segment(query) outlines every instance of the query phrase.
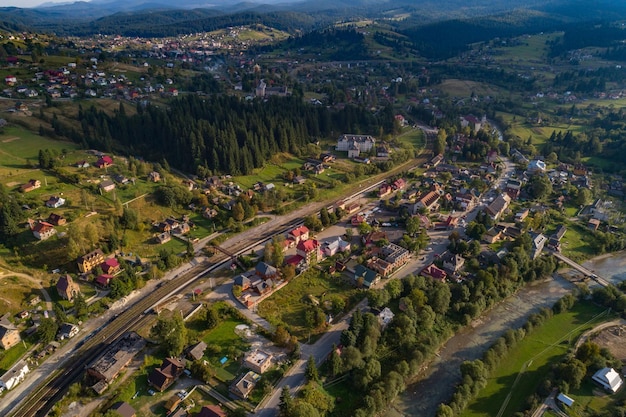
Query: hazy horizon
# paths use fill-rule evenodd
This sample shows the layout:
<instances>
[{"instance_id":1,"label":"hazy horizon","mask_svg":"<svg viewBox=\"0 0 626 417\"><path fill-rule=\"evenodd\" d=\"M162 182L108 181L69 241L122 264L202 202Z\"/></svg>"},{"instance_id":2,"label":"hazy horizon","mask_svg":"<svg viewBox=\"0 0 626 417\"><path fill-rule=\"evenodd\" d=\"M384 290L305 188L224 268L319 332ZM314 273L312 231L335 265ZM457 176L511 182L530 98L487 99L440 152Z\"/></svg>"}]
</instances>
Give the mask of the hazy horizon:
<instances>
[{"instance_id":1,"label":"hazy horizon","mask_svg":"<svg viewBox=\"0 0 626 417\"><path fill-rule=\"evenodd\" d=\"M4 0L0 2L0 7L13 7L28 8L32 8L40 5L46 3L70 3L74 0ZM81 0L88 2L92 0Z\"/></svg>"}]
</instances>

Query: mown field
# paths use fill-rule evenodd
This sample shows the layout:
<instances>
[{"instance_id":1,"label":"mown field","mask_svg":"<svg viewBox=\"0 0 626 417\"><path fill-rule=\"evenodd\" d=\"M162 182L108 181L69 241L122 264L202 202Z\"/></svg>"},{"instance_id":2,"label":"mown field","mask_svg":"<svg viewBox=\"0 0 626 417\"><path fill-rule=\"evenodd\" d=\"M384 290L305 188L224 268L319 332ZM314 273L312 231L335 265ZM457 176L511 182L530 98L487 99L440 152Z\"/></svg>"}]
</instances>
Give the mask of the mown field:
<instances>
[{"instance_id":1,"label":"mown field","mask_svg":"<svg viewBox=\"0 0 626 417\"><path fill-rule=\"evenodd\" d=\"M344 298L347 307L358 291L354 286L346 281L341 277L328 277L320 271L312 269L289 281L288 285L277 291L258 305L258 314L274 325L285 324L291 334L296 336L301 341L306 343L310 337L324 333L324 328L310 329L306 326L305 317L305 312L311 304L311 296L323 303L325 295L332 294Z\"/></svg>"},{"instance_id":2,"label":"mown field","mask_svg":"<svg viewBox=\"0 0 626 417\"><path fill-rule=\"evenodd\" d=\"M54 150L61 154L65 151L70 152L79 149L78 145L72 142L55 140L41 136L20 126L12 125L5 127L0 135L0 181L5 182L12 181L19 176L33 171L33 166L38 163L38 155L40 149L47 149Z\"/></svg>"},{"instance_id":3,"label":"mown field","mask_svg":"<svg viewBox=\"0 0 626 417\"><path fill-rule=\"evenodd\" d=\"M463 417L478 417L509 416L514 414L523 407L528 397L534 393L538 385L548 374L552 364L561 360L582 333L591 328L596 324L614 317L605 315L603 308L588 302L579 302L570 311L556 315L534 331L509 352L506 358L492 374L488 381L486 386L462 414Z\"/></svg>"}]
</instances>

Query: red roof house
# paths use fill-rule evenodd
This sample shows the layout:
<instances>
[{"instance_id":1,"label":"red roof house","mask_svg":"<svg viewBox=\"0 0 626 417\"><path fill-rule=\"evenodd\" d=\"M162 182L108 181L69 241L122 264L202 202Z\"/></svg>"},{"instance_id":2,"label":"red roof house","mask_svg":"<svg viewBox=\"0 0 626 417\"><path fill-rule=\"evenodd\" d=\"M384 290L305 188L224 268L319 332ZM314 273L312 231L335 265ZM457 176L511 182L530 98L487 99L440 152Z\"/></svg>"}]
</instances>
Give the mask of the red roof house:
<instances>
[{"instance_id":1,"label":"red roof house","mask_svg":"<svg viewBox=\"0 0 626 417\"><path fill-rule=\"evenodd\" d=\"M108 274L112 275L117 273L120 269L120 265L116 258L110 258L106 260L100 265L100 266L105 274Z\"/></svg>"},{"instance_id":2,"label":"red roof house","mask_svg":"<svg viewBox=\"0 0 626 417\"><path fill-rule=\"evenodd\" d=\"M301 256L308 263L313 263L318 262L322 259L321 246L317 240L311 239L308 240L299 242L296 248L297 254Z\"/></svg>"},{"instance_id":3,"label":"red roof house","mask_svg":"<svg viewBox=\"0 0 626 417\"><path fill-rule=\"evenodd\" d=\"M420 274L423 276L431 278L438 281L445 282L446 278L447 278L447 274L444 270L439 268L436 265L432 264L422 270Z\"/></svg>"},{"instance_id":4,"label":"red roof house","mask_svg":"<svg viewBox=\"0 0 626 417\"><path fill-rule=\"evenodd\" d=\"M113 161L111 157L105 155L98 160L95 165L99 168L105 168L109 166L113 165Z\"/></svg>"}]
</instances>

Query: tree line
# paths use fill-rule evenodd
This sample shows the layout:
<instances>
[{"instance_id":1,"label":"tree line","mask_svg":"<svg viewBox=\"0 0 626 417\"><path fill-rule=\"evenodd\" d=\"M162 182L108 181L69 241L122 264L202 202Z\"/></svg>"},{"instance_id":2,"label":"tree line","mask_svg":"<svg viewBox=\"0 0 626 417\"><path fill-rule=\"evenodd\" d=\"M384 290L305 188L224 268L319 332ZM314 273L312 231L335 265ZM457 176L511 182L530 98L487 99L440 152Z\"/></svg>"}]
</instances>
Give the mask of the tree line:
<instances>
[{"instance_id":1,"label":"tree line","mask_svg":"<svg viewBox=\"0 0 626 417\"><path fill-rule=\"evenodd\" d=\"M393 127L392 111L384 111L375 115L363 107L348 106L338 111L312 106L295 97L271 97L266 101L257 100L247 101L231 96L214 96L205 98L195 95L187 95L171 102L166 109L155 105L138 106L136 114L128 116L122 103L113 116L92 107L80 110L78 116L83 132L65 132L70 138L79 138L86 146L110 151L114 150L156 161L166 160L171 166L188 172L203 167L205 173L249 174L253 169L261 167L274 155L281 152L288 152L299 155L314 138L328 137L341 132L360 133L377 132L381 125L388 133Z\"/></svg>"}]
</instances>

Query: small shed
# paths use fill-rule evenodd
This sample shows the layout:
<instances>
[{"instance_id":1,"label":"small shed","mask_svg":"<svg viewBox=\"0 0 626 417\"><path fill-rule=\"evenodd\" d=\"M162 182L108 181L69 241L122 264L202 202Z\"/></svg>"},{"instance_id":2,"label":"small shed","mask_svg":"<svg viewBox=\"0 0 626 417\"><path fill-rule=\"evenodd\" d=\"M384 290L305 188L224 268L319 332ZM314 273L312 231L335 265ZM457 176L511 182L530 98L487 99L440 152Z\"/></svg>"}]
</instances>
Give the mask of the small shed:
<instances>
[{"instance_id":1,"label":"small shed","mask_svg":"<svg viewBox=\"0 0 626 417\"><path fill-rule=\"evenodd\" d=\"M565 405L569 407L571 407L575 401L570 397L566 395L563 393L559 393L558 397L557 395L557 400L558 400Z\"/></svg>"}]
</instances>

